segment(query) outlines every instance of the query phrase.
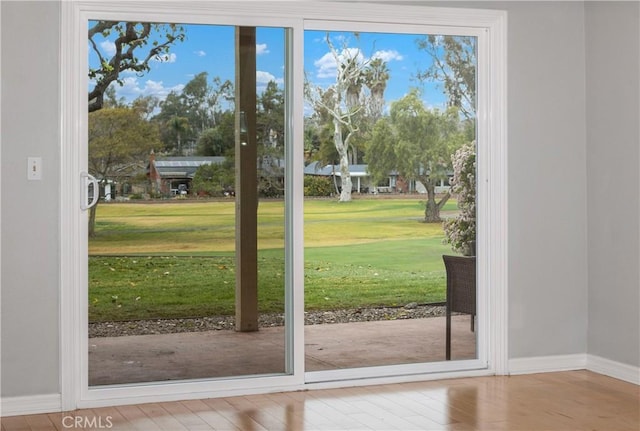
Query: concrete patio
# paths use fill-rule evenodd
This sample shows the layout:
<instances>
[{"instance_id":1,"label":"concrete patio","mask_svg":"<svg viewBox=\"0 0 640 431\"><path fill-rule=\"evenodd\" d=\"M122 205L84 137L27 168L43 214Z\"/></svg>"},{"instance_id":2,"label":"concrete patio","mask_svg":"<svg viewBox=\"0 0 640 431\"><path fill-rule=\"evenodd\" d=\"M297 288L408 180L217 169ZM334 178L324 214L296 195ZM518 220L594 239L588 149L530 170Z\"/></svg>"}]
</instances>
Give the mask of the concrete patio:
<instances>
[{"instance_id":1,"label":"concrete patio","mask_svg":"<svg viewBox=\"0 0 640 431\"><path fill-rule=\"evenodd\" d=\"M89 382L90 386L117 384L280 373L284 373L284 327L272 327L244 333L227 330L170 334L93 338L89 339ZM305 325L305 370L310 371L441 361L445 360L445 317L313 325ZM470 359L476 356L476 334L470 331L469 316L461 315L452 317L452 359Z\"/></svg>"}]
</instances>

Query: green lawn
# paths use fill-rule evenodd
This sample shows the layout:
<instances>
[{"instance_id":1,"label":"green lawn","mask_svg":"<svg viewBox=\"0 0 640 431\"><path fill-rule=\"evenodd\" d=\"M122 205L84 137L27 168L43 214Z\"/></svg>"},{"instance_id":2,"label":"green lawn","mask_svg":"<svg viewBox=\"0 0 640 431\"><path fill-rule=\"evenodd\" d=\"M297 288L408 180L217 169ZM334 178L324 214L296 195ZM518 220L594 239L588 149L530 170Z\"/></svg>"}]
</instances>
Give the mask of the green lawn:
<instances>
[{"instance_id":1,"label":"green lawn","mask_svg":"<svg viewBox=\"0 0 640 431\"><path fill-rule=\"evenodd\" d=\"M234 203L229 201L207 202L100 204L97 216L97 237L90 241L89 278L89 321L151 318L188 317L233 313L235 280L234 265ZM305 203L305 306L307 310L378 305L401 305L411 302L438 302L444 299L444 271L441 255L451 251L444 243L441 225L421 223L424 202L413 199L363 199L344 204L327 200L310 200ZM261 201L259 207L259 304L261 312L282 312L284 301L283 203L276 201ZM455 211L455 202L449 202L444 210Z\"/></svg>"}]
</instances>

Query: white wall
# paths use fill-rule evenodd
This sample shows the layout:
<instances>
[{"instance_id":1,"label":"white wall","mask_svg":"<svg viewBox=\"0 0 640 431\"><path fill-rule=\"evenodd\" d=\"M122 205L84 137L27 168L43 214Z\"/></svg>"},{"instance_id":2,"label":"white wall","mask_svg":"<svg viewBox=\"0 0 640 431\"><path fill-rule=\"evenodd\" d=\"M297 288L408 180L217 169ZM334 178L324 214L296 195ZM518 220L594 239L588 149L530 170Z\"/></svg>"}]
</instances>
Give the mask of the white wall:
<instances>
[{"instance_id":1,"label":"white wall","mask_svg":"<svg viewBox=\"0 0 640 431\"><path fill-rule=\"evenodd\" d=\"M611 244L600 250L600 237L634 235L638 238L637 136L631 130L621 132L621 139L611 142L606 132L610 124L618 124L618 117L609 113L613 107L587 111L589 118L606 114L595 127L585 123L586 102L609 97L598 90L586 91L585 62L594 68L600 49L589 49L585 60L585 8L581 2L445 3L446 6L504 9L509 12L508 82L509 148L509 242L510 358L586 353L589 317L589 351L637 365L637 358L629 354L626 335L617 335L638 317L638 307L624 305L637 299L626 284L638 286L638 241L625 243L636 270L612 271L608 268L617 261L604 255L617 249ZM59 5L54 2L1 2L2 12L2 178L1 182L2 216L2 397L59 392L58 329L58 238L59 213L58 70ZM609 160L623 168L635 162L636 177L628 173L624 180L635 181L635 186L610 192L617 210L627 211L629 221L636 220L631 232L623 230L613 218L604 225L593 222L606 217L595 205L596 189L613 174L619 179L619 166L609 166L606 175L589 168L589 191L587 187L587 147L590 163L600 157L602 141L616 150ZM42 156L45 172L41 182L26 181L26 157ZM619 298L612 302L597 293L613 279L619 287ZM606 61L610 70L618 70L632 61L609 52ZM617 312L619 306L631 314L612 325L600 320ZM587 32L599 22L595 5L587 17ZM587 242L587 193L589 197L591 241ZM633 27L616 30L632 38ZM588 75L590 85L601 79L596 75ZM617 23L609 23L604 28L617 27ZM592 298L588 310L588 291ZM633 114L632 103L626 105Z\"/></svg>"},{"instance_id":2,"label":"white wall","mask_svg":"<svg viewBox=\"0 0 640 431\"><path fill-rule=\"evenodd\" d=\"M3 2L1 4L2 101L1 136L2 141L1 198L2 295L1 314L1 359L2 397L32 394L47 394L59 392L58 318L59 278L58 261L59 233L59 121L59 33L58 24L59 6L53 2ZM28 181L26 177L27 156L41 156L43 162L42 181Z\"/></svg>"},{"instance_id":3,"label":"white wall","mask_svg":"<svg viewBox=\"0 0 640 431\"><path fill-rule=\"evenodd\" d=\"M584 6L582 2L428 2L437 6L499 9L508 11L508 108L509 220L509 351L511 359L584 353L587 345L587 281L585 105Z\"/></svg>"},{"instance_id":4,"label":"white wall","mask_svg":"<svg viewBox=\"0 0 640 431\"><path fill-rule=\"evenodd\" d=\"M509 11L508 50L508 77L509 225L509 342L510 358L573 354L586 351L587 269L586 238L586 174L584 68L584 27L583 4L576 2L515 2L505 5Z\"/></svg>"},{"instance_id":5,"label":"white wall","mask_svg":"<svg viewBox=\"0 0 640 431\"><path fill-rule=\"evenodd\" d=\"M586 6L587 116L588 222L589 278L588 353L633 366L640 367L640 174L640 4L636 2L617 3L605 2L601 3L589 2Z\"/></svg>"}]
</instances>

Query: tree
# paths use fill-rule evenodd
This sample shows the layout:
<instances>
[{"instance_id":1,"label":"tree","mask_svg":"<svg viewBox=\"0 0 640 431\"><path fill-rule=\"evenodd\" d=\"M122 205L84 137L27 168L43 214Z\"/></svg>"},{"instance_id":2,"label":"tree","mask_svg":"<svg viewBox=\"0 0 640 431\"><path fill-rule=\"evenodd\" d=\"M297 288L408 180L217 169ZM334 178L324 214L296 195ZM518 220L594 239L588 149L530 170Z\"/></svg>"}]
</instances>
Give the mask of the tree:
<instances>
[{"instance_id":1,"label":"tree","mask_svg":"<svg viewBox=\"0 0 640 431\"><path fill-rule=\"evenodd\" d=\"M181 117L186 118L186 109L181 98L181 94L175 91L170 91L164 100L159 103L160 112L153 116L152 121L158 125L160 131L161 139L163 143L162 149L170 153L177 153L177 137L175 129L171 127L171 120L176 117ZM180 139L183 140L187 138L185 131ZM189 133L193 130L189 127Z\"/></svg>"},{"instance_id":2,"label":"tree","mask_svg":"<svg viewBox=\"0 0 640 431\"><path fill-rule=\"evenodd\" d=\"M183 146L197 144L201 135L207 130L217 128L220 123L226 120L224 116L233 111L233 85L229 80L223 81L217 76L209 83L207 72L201 72L188 82L181 92L171 91L164 101L160 103L160 112L152 119L160 124L162 139L165 144L165 149L171 153L182 155ZM185 118L189 125L188 129L182 128L176 129L171 120L176 117ZM221 110L225 100L231 106L225 111ZM229 136L226 131L220 131L225 137ZM201 149L197 147L196 152L201 153Z\"/></svg>"},{"instance_id":3,"label":"tree","mask_svg":"<svg viewBox=\"0 0 640 431\"><path fill-rule=\"evenodd\" d=\"M211 85L208 80L208 72L201 72L186 84L181 95L183 106L186 111L183 115L189 118L190 123L198 135L203 131L216 125L217 121L217 115L220 111L221 104L222 100L233 101L233 85L229 80L223 81L218 77L214 77Z\"/></svg>"},{"instance_id":4,"label":"tree","mask_svg":"<svg viewBox=\"0 0 640 431\"><path fill-rule=\"evenodd\" d=\"M433 63L427 70L419 71L417 77L422 80L431 80L442 84L444 91L448 98L448 106L457 107L467 119L476 118L476 56L477 45L475 37L467 36L454 36L428 35L416 41L418 48L425 51L432 59Z\"/></svg>"},{"instance_id":5,"label":"tree","mask_svg":"<svg viewBox=\"0 0 640 431\"><path fill-rule=\"evenodd\" d=\"M324 110L330 115L333 126L333 142L339 157L341 183L340 202L351 202L351 195L352 183L349 169L350 159L350 146L352 140L359 130L357 119L358 113L364 109L364 101L361 97L365 76L365 70L369 61L363 60L359 49L349 48L344 44L340 53L331 41L330 35L328 32L325 39L337 66L336 82L332 86L325 90L305 80L305 96L315 110Z\"/></svg>"},{"instance_id":6,"label":"tree","mask_svg":"<svg viewBox=\"0 0 640 431\"><path fill-rule=\"evenodd\" d=\"M227 144L224 139L218 128L212 128L204 131L198 139L196 153L202 156L221 156L230 148L226 148Z\"/></svg>"},{"instance_id":7,"label":"tree","mask_svg":"<svg viewBox=\"0 0 640 431\"><path fill-rule=\"evenodd\" d=\"M278 87L275 81L269 81L265 90L261 93L257 99L257 116L258 140L267 146L276 146L282 143L281 140L284 134L284 94L282 89Z\"/></svg>"},{"instance_id":8,"label":"tree","mask_svg":"<svg viewBox=\"0 0 640 431\"><path fill-rule=\"evenodd\" d=\"M450 197L449 192L445 193L438 202L435 189L439 180L448 178L447 173L451 166L450 155L457 148L461 146L464 139L464 132L461 127L457 110L452 108L444 112L426 109L416 90L412 90L409 94L391 105L390 118L379 121L374 129L367 159L369 173L377 180L384 178L393 170L397 170L404 178L421 182L425 186L427 198L424 222L439 222L441 209Z\"/></svg>"},{"instance_id":9,"label":"tree","mask_svg":"<svg viewBox=\"0 0 640 431\"><path fill-rule=\"evenodd\" d=\"M284 128L285 110L284 93L275 81L270 81L263 92L257 98L257 122L258 161L259 173L258 171L259 191L260 195L270 197L282 196L284 192Z\"/></svg>"},{"instance_id":10,"label":"tree","mask_svg":"<svg viewBox=\"0 0 640 431\"><path fill-rule=\"evenodd\" d=\"M124 97L117 98L116 90L114 86L110 86L105 90L104 94L103 107L106 108L111 108L122 107L126 106L126 101Z\"/></svg>"},{"instance_id":11,"label":"tree","mask_svg":"<svg viewBox=\"0 0 640 431\"><path fill-rule=\"evenodd\" d=\"M322 107L322 104L317 104L311 116L305 117L304 121L305 137L305 151L307 155L308 161L318 161L324 164L335 164L339 162L339 156L333 141L333 124L332 117L328 111ZM324 103L329 103L331 96L331 91L327 91L321 94L326 99Z\"/></svg>"},{"instance_id":12,"label":"tree","mask_svg":"<svg viewBox=\"0 0 640 431\"><path fill-rule=\"evenodd\" d=\"M333 133L333 127L330 120L322 120L318 115L317 110L312 117L305 118L304 136L305 142L305 162L318 162L318 166L322 167L330 163L333 168L338 162L340 157L336 150L333 140L332 131ZM334 193L338 195L340 191L336 178L335 172L332 173Z\"/></svg>"},{"instance_id":13,"label":"tree","mask_svg":"<svg viewBox=\"0 0 640 431\"><path fill-rule=\"evenodd\" d=\"M218 120L216 126L206 130L198 137L196 149L196 154L200 156L227 156L233 153L235 143L234 139L235 133L235 117L233 111L224 111L218 116Z\"/></svg>"},{"instance_id":14,"label":"tree","mask_svg":"<svg viewBox=\"0 0 640 431\"><path fill-rule=\"evenodd\" d=\"M186 110L185 115L193 125L194 129L200 132L212 126L208 110L208 96L210 92L210 87L207 81L208 76L208 72L201 72L186 84L182 91L181 98Z\"/></svg>"},{"instance_id":15,"label":"tree","mask_svg":"<svg viewBox=\"0 0 640 431\"><path fill-rule=\"evenodd\" d=\"M351 144L352 152L352 164L362 163L367 150L367 146L371 139L372 131L375 125L382 117L384 111L385 103L384 95L390 75L386 63L380 57L374 57L365 68L363 81L364 85L369 91L367 96L366 92L361 96L364 103L365 109L357 114L357 122L359 126L359 132L353 139Z\"/></svg>"},{"instance_id":16,"label":"tree","mask_svg":"<svg viewBox=\"0 0 640 431\"><path fill-rule=\"evenodd\" d=\"M395 146L398 141L396 131L389 117L385 117L376 123L373 129L371 139L369 143L365 159L368 165L367 169L373 180L377 183L387 178L390 172L396 170L398 164L396 150Z\"/></svg>"},{"instance_id":17,"label":"tree","mask_svg":"<svg viewBox=\"0 0 640 431\"><path fill-rule=\"evenodd\" d=\"M119 108L102 109L89 114L88 138L89 142L89 173L99 180L121 181L125 177L129 177L144 167L143 162L152 149L160 145L159 134L156 126L145 120L139 111L126 107L117 107ZM95 236L95 217L97 204L91 208L89 222L89 236Z\"/></svg>"},{"instance_id":18,"label":"tree","mask_svg":"<svg viewBox=\"0 0 640 431\"><path fill-rule=\"evenodd\" d=\"M96 54L99 63L97 67L89 67L89 77L93 82L93 87L88 93L89 107L89 113L103 108L105 92L114 81L122 85L121 73L125 71L134 72L140 76L151 69L149 64L152 60L163 61L169 53L170 47L176 43L184 40L185 36L182 26L174 24L159 24L140 22L96 21L91 23L88 33L89 48ZM100 37L107 39L111 34L116 37L113 43L114 52L110 57L99 41Z\"/></svg>"},{"instance_id":19,"label":"tree","mask_svg":"<svg viewBox=\"0 0 640 431\"><path fill-rule=\"evenodd\" d=\"M373 58L365 70L364 75L364 80L365 84L370 90L370 99L368 116L372 118L374 123L382 117L385 102L384 95L388 81L390 77L389 70L386 63L380 58Z\"/></svg>"},{"instance_id":20,"label":"tree","mask_svg":"<svg viewBox=\"0 0 640 431\"><path fill-rule=\"evenodd\" d=\"M433 61L431 67L418 73L418 78L442 83L444 92L447 96L449 106L458 108L466 120L463 125L465 145L454 153L452 157L454 172L451 191L457 195L460 212L456 218L446 221L443 225L447 239L454 250L465 253L469 252L470 244L475 244L476 226L476 211L475 202L476 194L475 131L476 114L477 38L469 36L440 36L430 35L416 41L419 48L425 51Z\"/></svg>"},{"instance_id":21,"label":"tree","mask_svg":"<svg viewBox=\"0 0 640 431\"><path fill-rule=\"evenodd\" d=\"M156 109L160 106L160 101L158 97L150 95L145 96L139 96L131 103L131 107L136 110L142 114L145 120L149 120Z\"/></svg>"},{"instance_id":22,"label":"tree","mask_svg":"<svg viewBox=\"0 0 640 431\"><path fill-rule=\"evenodd\" d=\"M185 133L189 132L191 128L189 122L189 120L185 117L181 117L176 115L169 119L166 124L169 129L175 134L178 154L182 154L182 137Z\"/></svg>"}]
</instances>

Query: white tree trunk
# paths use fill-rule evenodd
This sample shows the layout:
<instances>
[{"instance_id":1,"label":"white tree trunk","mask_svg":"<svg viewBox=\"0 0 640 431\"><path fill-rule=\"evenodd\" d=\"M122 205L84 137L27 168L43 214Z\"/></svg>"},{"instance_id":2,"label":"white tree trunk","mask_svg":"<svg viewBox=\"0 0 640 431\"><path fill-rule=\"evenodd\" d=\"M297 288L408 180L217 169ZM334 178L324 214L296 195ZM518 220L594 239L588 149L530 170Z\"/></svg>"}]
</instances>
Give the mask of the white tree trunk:
<instances>
[{"instance_id":1,"label":"white tree trunk","mask_svg":"<svg viewBox=\"0 0 640 431\"><path fill-rule=\"evenodd\" d=\"M339 202L351 202L351 191L352 185L349 167L349 155L347 142L343 140L341 123L336 119L334 119L334 143L337 151L340 157L341 192Z\"/></svg>"},{"instance_id":2,"label":"white tree trunk","mask_svg":"<svg viewBox=\"0 0 640 431\"><path fill-rule=\"evenodd\" d=\"M351 197L352 183L349 169L349 165L348 154L345 152L344 156L341 156L340 160L340 164L341 180L342 187L340 195L340 202L351 202Z\"/></svg>"}]
</instances>

